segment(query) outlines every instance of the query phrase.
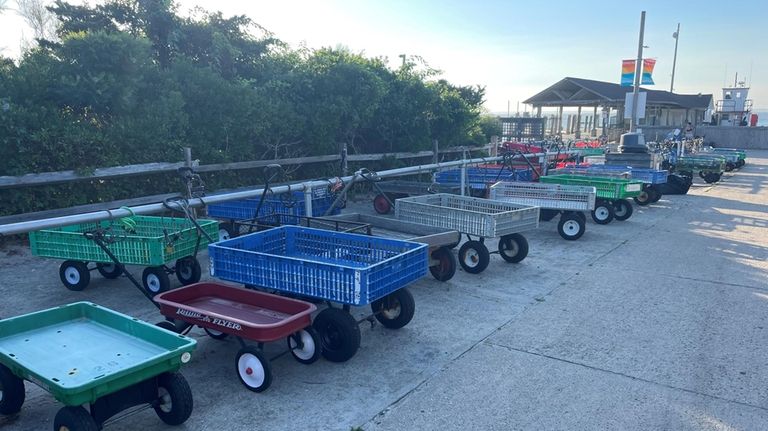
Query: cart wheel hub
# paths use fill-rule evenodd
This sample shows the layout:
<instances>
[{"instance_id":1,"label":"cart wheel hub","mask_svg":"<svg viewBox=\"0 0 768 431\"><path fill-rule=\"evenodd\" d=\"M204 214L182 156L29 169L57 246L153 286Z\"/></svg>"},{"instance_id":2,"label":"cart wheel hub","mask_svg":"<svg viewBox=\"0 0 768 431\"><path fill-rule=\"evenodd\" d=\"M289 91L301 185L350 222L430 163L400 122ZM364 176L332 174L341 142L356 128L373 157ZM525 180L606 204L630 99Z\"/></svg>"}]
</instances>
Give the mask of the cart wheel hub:
<instances>
[{"instance_id":1,"label":"cart wheel hub","mask_svg":"<svg viewBox=\"0 0 768 431\"><path fill-rule=\"evenodd\" d=\"M305 361L311 359L314 355L316 347L311 335L307 331L303 330L297 335L289 337L290 342L290 346L293 354L300 359L305 360ZM299 336L299 339L295 338Z\"/></svg>"},{"instance_id":2,"label":"cart wheel hub","mask_svg":"<svg viewBox=\"0 0 768 431\"><path fill-rule=\"evenodd\" d=\"M173 409L172 399L169 393L165 387L158 388L159 402L159 409L165 413L170 413Z\"/></svg>"},{"instance_id":3,"label":"cart wheel hub","mask_svg":"<svg viewBox=\"0 0 768 431\"><path fill-rule=\"evenodd\" d=\"M607 209L603 207L599 207L601 208L596 209L595 213L598 218L602 220L607 219L609 213Z\"/></svg>"},{"instance_id":4,"label":"cart wheel hub","mask_svg":"<svg viewBox=\"0 0 768 431\"><path fill-rule=\"evenodd\" d=\"M151 292L155 293L159 292L160 288L160 282L157 276L153 274L147 277L146 282L148 288Z\"/></svg>"},{"instance_id":5,"label":"cart wheel hub","mask_svg":"<svg viewBox=\"0 0 768 431\"><path fill-rule=\"evenodd\" d=\"M393 300L393 303L389 303L386 307L381 310L381 314L388 320L393 320L400 316L401 312L401 307L399 302Z\"/></svg>"},{"instance_id":6,"label":"cart wheel hub","mask_svg":"<svg viewBox=\"0 0 768 431\"><path fill-rule=\"evenodd\" d=\"M465 263L470 266L476 266L479 260L479 256L477 251L473 249L471 249L466 252L464 260Z\"/></svg>"},{"instance_id":7,"label":"cart wheel hub","mask_svg":"<svg viewBox=\"0 0 768 431\"><path fill-rule=\"evenodd\" d=\"M253 388L259 388L264 384L266 377L266 373L263 365L257 356L249 353L245 353L238 359L238 363L237 365L239 374L243 383L247 386Z\"/></svg>"},{"instance_id":8,"label":"cart wheel hub","mask_svg":"<svg viewBox=\"0 0 768 431\"><path fill-rule=\"evenodd\" d=\"M565 233L572 236L576 234L580 231L580 228L579 223L573 220L568 220L570 221L565 222L563 226L563 231L564 229Z\"/></svg>"},{"instance_id":9,"label":"cart wheel hub","mask_svg":"<svg viewBox=\"0 0 768 431\"><path fill-rule=\"evenodd\" d=\"M515 241L510 240L506 241L505 240L504 254L508 256L515 256L519 252L519 248L517 243Z\"/></svg>"},{"instance_id":10,"label":"cart wheel hub","mask_svg":"<svg viewBox=\"0 0 768 431\"><path fill-rule=\"evenodd\" d=\"M68 267L65 271L65 276L70 283L74 284L78 284L80 281L80 275L77 269L73 267Z\"/></svg>"}]
</instances>

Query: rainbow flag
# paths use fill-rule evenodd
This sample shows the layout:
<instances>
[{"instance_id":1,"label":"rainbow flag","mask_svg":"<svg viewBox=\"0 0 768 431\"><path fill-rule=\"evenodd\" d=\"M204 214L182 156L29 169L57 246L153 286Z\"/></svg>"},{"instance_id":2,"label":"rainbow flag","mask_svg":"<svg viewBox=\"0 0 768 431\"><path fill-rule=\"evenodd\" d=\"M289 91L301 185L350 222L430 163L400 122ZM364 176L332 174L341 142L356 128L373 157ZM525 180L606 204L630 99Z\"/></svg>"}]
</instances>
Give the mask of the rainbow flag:
<instances>
[{"instance_id":1,"label":"rainbow flag","mask_svg":"<svg viewBox=\"0 0 768 431\"><path fill-rule=\"evenodd\" d=\"M634 82L635 60L623 60L622 63L621 86L633 86Z\"/></svg>"},{"instance_id":2,"label":"rainbow flag","mask_svg":"<svg viewBox=\"0 0 768 431\"><path fill-rule=\"evenodd\" d=\"M655 59L643 59L643 68L641 78L641 85L655 85L652 76L653 71L656 61Z\"/></svg>"},{"instance_id":3,"label":"rainbow flag","mask_svg":"<svg viewBox=\"0 0 768 431\"><path fill-rule=\"evenodd\" d=\"M636 60L623 60L622 65L621 86L634 86L634 81ZM641 78L641 85L655 85L652 76L653 71L656 61L655 59L643 59L643 68Z\"/></svg>"}]
</instances>

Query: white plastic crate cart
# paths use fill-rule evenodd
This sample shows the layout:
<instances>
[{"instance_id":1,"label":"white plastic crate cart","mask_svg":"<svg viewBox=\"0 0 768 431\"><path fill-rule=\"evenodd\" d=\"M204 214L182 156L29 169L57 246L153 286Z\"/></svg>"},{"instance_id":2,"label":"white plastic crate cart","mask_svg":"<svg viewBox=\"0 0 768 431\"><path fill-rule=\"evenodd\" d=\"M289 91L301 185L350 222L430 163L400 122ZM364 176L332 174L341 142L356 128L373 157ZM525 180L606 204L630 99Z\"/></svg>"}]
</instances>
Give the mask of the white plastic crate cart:
<instances>
[{"instance_id":1,"label":"white plastic crate cart","mask_svg":"<svg viewBox=\"0 0 768 431\"><path fill-rule=\"evenodd\" d=\"M527 256L529 247L526 239L520 232L537 228L539 220L539 207L522 205L471 197L448 194L434 194L430 195L403 198L396 200L395 217L400 220L446 229L455 230L465 235L468 240L459 248L459 263L468 273L480 273L489 265L490 253L484 242L486 238L500 237L497 253L506 261L512 263L519 263Z\"/></svg>"},{"instance_id":2,"label":"white plastic crate cart","mask_svg":"<svg viewBox=\"0 0 768 431\"><path fill-rule=\"evenodd\" d=\"M528 182L498 182L490 188L490 199L514 204L535 206L540 207L540 220L549 221L559 214L560 218L557 229L561 237L567 240L578 240L586 230L586 212L591 212L595 208L596 191L594 187L534 183Z\"/></svg>"}]
</instances>

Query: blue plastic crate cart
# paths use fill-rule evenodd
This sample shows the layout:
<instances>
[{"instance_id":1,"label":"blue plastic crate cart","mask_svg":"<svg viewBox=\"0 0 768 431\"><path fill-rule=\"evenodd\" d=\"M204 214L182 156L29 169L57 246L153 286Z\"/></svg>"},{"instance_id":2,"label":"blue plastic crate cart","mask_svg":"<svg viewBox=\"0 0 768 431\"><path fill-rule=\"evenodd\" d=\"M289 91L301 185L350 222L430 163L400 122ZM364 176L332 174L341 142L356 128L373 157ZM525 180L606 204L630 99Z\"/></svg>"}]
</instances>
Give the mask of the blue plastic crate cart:
<instances>
[{"instance_id":1,"label":"blue plastic crate cart","mask_svg":"<svg viewBox=\"0 0 768 431\"><path fill-rule=\"evenodd\" d=\"M491 185L499 181L531 181L533 177L533 172L530 168L520 169L511 169L505 166L503 169L496 167L468 167L466 170L465 185L470 188L473 195L482 197L486 196L488 190ZM445 186L460 186L461 182L461 169L457 168L438 172L435 175L435 183Z\"/></svg>"},{"instance_id":2,"label":"blue plastic crate cart","mask_svg":"<svg viewBox=\"0 0 768 431\"><path fill-rule=\"evenodd\" d=\"M225 202L214 204L208 206L208 216L221 220L219 235L219 240L225 240L238 235L235 225L235 221L250 220L275 215L280 216L282 224L300 224L300 217L306 216L305 200L303 191L294 191L289 194L279 195L271 195L266 197L258 214L255 214L260 198L252 198ZM315 188L312 192L312 216L322 216L330 208L336 197L325 188ZM340 214L340 208L334 208L330 215Z\"/></svg>"},{"instance_id":3,"label":"blue plastic crate cart","mask_svg":"<svg viewBox=\"0 0 768 431\"><path fill-rule=\"evenodd\" d=\"M499 254L506 262L519 263L527 256L529 247L526 239L520 232L537 228L539 220L539 208L537 207L472 197L447 194L434 194L397 199L396 204L395 215L398 220L446 229L452 229L465 234L468 240L459 248L459 263L465 271L475 274L487 269L490 259L490 252L484 242L485 238L499 237L498 251L493 252Z\"/></svg>"},{"instance_id":4,"label":"blue plastic crate cart","mask_svg":"<svg viewBox=\"0 0 768 431\"><path fill-rule=\"evenodd\" d=\"M346 361L354 355L360 345L360 334L356 319L348 312L350 307L370 304L375 318L385 327L396 329L404 326L412 319L415 309L413 297L405 287L427 274L428 245L420 243L363 235L292 226L282 226L209 245L211 276L252 287L272 290L296 297L316 299L343 304L343 308L326 307L316 318L313 326L318 332L323 343L324 356L331 361Z\"/></svg>"}]
</instances>

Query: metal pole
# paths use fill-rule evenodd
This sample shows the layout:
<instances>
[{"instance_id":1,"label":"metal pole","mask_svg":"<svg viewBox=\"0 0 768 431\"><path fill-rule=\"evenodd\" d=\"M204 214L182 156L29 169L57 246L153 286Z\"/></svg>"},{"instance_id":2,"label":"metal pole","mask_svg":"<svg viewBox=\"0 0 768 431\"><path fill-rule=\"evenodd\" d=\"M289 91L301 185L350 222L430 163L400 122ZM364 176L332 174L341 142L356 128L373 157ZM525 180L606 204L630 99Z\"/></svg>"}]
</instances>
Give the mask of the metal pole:
<instances>
[{"instance_id":1,"label":"metal pole","mask_svg":"<svg viewBox=\"0 0 768 431\"><path fill-rule=\"evenodd\" d=\"M433 155L432 162L434 163L438 163L439 161L439 144L437 139L433 139Z\"/></svg>"},{"instance_id":2,"label":"metal pole","mask_svg":"<svg viewBox=\"0 0 768 431\"><path fill-rule=\"evenodd\" d=\"M678 47L679 35L680 29L680 25L678 22L677 27L677 29L673 36L675 39L675 46L673 60L673 66L671 80L670 88L670 92L672 93L674 88L674 83L676 64L676 59Z\"/></svg>"},{"instance_id":3,"label":"metal pole","mask_svg":"<svg viewBox=\"0 0 768 431\"><path fill-rule=\"evenodd\" d=\"M0 225L0 236L19 234L37 230L53 228L81 223L86 223L132 216L133 215L143 215L161 212L167 209L163 203L155 203L127 208L122 208L65 216ZM442 168L457 167L469 164L477 164L501 161L503 157L482 157L479 158L413 166L382 171L378 173L378 177L394 177L411 175ZM257 189L225 193L199 198L193 198L188 201L189 207L200 207L210 204L242 199L258 197L263 193L262 187ZM354 179L355 175L338 178L333 178L325 180L319 180L302 183L271 187L272 193L277 194L300 190L310 187L328 187L340 180L346 183ZM538 157L546 153L525 154L525 157ZM549 154L557 154L553 152Z\"/></svg>"},{"instance_id":4,"label":"metal pole","mask_svg":"<svg viewBox=\"0 0 768 431\"><path fill-rule=\"evenodd\" d=\"M641 16L640 30L638 48L638 55L637 55L635 71L632 107L630 123L630 132L635 132L637 127L637 112L639 88L642 69L643 42L644 32L645 16L646 12L642 10Z\"/></svg>"},{"instance_id":5,"label":"metal pole","mask_svg":"<svg viewBox=\"0 0 768 431\"><path fill-rule=\"evenodd\" d=\"M348 176L348 162L347 158L348 154L348 149L347 144L345 141L342 146L342 150L341 154L342 160L342 175L346 176L347 174Z\"/></svg>"}]
</instances>

